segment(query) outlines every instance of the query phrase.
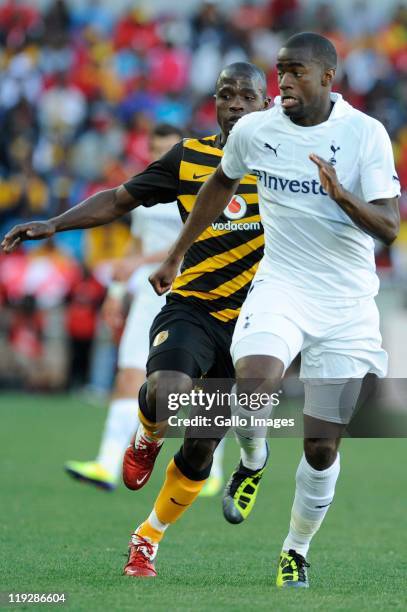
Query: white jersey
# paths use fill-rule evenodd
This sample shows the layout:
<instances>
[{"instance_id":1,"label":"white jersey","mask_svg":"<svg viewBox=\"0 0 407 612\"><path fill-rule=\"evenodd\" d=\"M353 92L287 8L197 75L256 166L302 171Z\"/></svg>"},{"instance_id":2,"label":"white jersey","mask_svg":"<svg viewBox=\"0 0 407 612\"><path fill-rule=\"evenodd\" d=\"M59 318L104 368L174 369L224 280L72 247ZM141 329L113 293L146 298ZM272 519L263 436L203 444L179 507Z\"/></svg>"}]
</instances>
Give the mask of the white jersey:
<instances>
[{"instance_id":1,"label":"white jersey","mask_svg":"<svg viewBox=\"0 0 407 612\"><path fill-rule=\"evenodd\" d=\"M142 254L149 255L170 248L180 231L182 224L176 202L170 203L157 204L151 207L146 207L140 206L134 209L131 213L132 218L131 229L132 235L140 239L142 247Z\"/></svg>"},{"instance_id":2,"label":"white jersey","mask_svg":"<svg viewBox=\"0 0 407 612\"><path fill-rule=\"evenodd\" d=\"M400 194L400 186L395 169L390 139L383 125L345 102L340 94L334 93L331 98L335 104L328 120L316 126L306 127L296 125L284 113L278 97L274 107L266 111L253 113L240 119L229 135L221 163L224 173L231 178L239 178L248 173L255 173L257 177L261 216L265 231L265 253L255 278L266 276L278 284L290 284L312 296L322 299L360 298L376 295L379 283L375 270L374 240L356 225L337 203L331 200L320 184L317 166L308 157L313 152L334 165L339 179L344 188L366 201L395 197Z\"/></svg>"},{"instance_id":3,"label":"white jersey","mask_svg":"<svg viewBox=\"0 0 407 612\"><path fill-rule=\"evenodd\" d=\"M182 227L182 223L176 202L170 203L161 203L148 208L141 206L134 209L131 213L132 218L131 229L132 235L141 240L141 250L143 255L149 255L163 251L169 250L179 234ZM158 267L158 263L144 265L136 271L129 280L128 289L133 293L149 287L148 278L149 274Z\"/></svg>"}]
</instances>

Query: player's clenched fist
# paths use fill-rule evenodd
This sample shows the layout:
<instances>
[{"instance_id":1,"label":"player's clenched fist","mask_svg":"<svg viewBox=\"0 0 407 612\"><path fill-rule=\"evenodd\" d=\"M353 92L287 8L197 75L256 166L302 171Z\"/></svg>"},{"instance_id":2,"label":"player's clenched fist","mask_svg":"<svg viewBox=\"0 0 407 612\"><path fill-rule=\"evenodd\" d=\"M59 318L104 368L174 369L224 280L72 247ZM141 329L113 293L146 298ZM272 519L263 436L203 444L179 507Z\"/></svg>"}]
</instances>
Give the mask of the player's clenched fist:
<instances>
[{"instance_id":1,"label":"player's clenched fist","mask_svg":"<svg viewBox=\"0 0 407 612\"><path fill-rule=\"evenodd\" d=\"M18 225L12 228L4 237L1 243L1 246L6 253L10 252L19 245L22 241L29 240L35 240L48 238L54 235L55 231L54 224L50 221L39 222L32 222Z\"/></svg>"},{"instance_id":2,"label":"player's clenched fist","mask_svg":"<svg viewBox=\"0 0 407 612\"><path fill-rule=\"evenodd\" d=\"M180 264L180 260L169 257L165 260L155 272L149 277L149 281L158 295L162 295L170 289L172 284L174 280L177 275Z\"/></svg>"},{"instance_id":3,"label":"player's clenched fist","mask_svg":"<svg viewBox=\"0 0 407 612\"><path fill-rule=\"evenodd\" d=\"M315 154L310 154L310 159L318 166L320 181L323 188L328 194L330 198L336 201L342 198L344 194L344 190L338 179L335 169L329 162Z\"/></svg>"}]
</instances>

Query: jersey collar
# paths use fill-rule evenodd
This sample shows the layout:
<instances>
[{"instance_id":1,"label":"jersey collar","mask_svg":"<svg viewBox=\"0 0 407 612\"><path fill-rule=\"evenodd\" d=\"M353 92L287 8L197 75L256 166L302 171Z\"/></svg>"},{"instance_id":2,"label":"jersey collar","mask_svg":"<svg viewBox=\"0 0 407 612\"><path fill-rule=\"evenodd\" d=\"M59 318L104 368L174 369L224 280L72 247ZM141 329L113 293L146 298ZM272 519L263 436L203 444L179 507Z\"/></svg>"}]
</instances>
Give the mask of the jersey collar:
<instances>
[{"instance_id":1,"label":"jersey collar","mask_svg":"<svg viewBox=\"0 0 407 612\"><path fill-rule=\"evenodd\" d=\"M342 94L335 92L331 92L330 96L331 100L334 104L334 106L327 120L319 124L312 126L300 126L292 122L288 116L284 114L281 104L281 96L275 97L273 105L277 107L280 114L289 125L296 129L307 130L320 127L321 125L325 125L329 122L346 114L346 110L349 105L343 98Z\"/></svg>"}]
</instances>

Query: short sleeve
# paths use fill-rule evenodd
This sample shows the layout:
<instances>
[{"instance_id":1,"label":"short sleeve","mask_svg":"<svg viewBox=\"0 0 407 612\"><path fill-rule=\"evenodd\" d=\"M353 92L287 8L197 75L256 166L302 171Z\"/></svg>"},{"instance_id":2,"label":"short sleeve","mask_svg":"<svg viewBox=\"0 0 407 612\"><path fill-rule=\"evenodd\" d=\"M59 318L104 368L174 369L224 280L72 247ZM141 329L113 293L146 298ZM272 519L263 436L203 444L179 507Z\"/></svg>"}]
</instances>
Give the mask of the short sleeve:
<instances>
[{"instance_id":1,"label":"short sleeve","mask_svg":"<svg viewBox=\"0 0 407 612\"><path fill-rule=\"evenodd\" d=\"M177 198L179 187L179 169L183 154L183 142L175 144L173 148L158 160L149 165L144 171L134 176L128 181L124 183L124 187L142 206L149 207L159 203L167 203L174 202Z\"/></svg>"},{"instance_id":2,"label":"short sleeve","mask_svg":"<svg viewBox=\"0 0 407 612\"><path fill-rule=\"evenodd\" d=\"M377 121L369 125L369 131L365 143L362 147L361 160L361 183L363 195L366 201L370 202L379 199L396 197L400 195L400 184L395 167L393 152L391 142L388 133L382 124Z\"/></svg>"},{"instance_id":3,"label":"short sleeve","mask_svg":"<svg viewBox=\"0 0 407 612\"><path fill-rule=\"evenodd\" d=\"M243 116L233 128L229 135L224 149L224 153L221 162L222 169L228 178L235 179L241 178L250 171L244 160L246 156L248 145L248 135L245 118Z\"/></svg>"}]
</instances>

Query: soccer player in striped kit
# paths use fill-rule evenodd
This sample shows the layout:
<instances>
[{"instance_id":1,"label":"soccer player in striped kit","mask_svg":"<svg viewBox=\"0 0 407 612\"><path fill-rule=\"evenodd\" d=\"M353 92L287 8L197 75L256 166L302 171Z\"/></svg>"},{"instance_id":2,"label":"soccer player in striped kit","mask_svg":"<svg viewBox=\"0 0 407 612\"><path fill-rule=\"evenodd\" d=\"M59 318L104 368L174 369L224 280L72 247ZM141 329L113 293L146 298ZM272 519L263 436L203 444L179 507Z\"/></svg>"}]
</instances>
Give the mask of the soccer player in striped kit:
<instances>
[{"instance_id":1,"label":"soccer player in striped kit","mask_svg":"<svg viewBox=\"0 0 407 612\"><path fill-rule=\"evenodd\" d=\"M164 387L166 393L191 391L192 379L206 376L225 379L234 377L234 370L230 355L230 344L237 317L263 253L264 238L259 216L256 176L249 174L243 177L235 194L214 223L205 229L185 256L182 266L165 306L155 320L150 333L150 352L147 364L147 382L140 391L139 402L141 423L135 439L126 452L123 469L124 482L129 488L138 489L146 484L163 441L169 410L157 412L157 386ZM185 139L144 171L118 188L101 192L54 219L17 226L7 233L2 246L8 252L22 240L50 237L56 231L92 227L110 222L141 204L148 207L160 203L177 201L181 216L184 222L193 208L198 191L219 164L230 130L245 114L266 109L269 105L264 72L252 64L240 62L228 66L220 73L216 86L215 101L220 133L203 139ZM154 558L165 530L181 516L202 490L210 473L213 454L220 440L218 435L211 439L187 437L168 467L165 481L151 513L132 535L125 574L132 576L155 576ZM254 505L260 480L268 458L268 449L264 438L240 438L241 460L227 488L226 518L232 522L239 522L247 518Z\"/></svg>"}]
</instances>

